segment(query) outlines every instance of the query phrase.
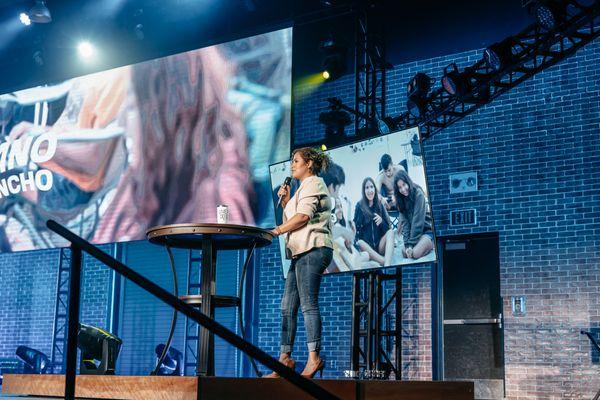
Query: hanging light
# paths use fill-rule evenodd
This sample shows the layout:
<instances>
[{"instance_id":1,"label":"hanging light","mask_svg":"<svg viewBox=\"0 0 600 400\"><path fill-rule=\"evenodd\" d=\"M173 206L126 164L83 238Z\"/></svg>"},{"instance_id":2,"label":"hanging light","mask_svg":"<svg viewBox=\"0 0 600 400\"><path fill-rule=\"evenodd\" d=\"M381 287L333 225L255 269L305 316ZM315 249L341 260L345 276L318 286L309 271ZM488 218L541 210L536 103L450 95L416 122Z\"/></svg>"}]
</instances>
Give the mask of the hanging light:
<instances>
[{"instance_id":1,"label":"hanging light","mask_svg":"<svg viewBox=\"0 0 600 400\"><path fill-rule=\"evenodd\" d=\"M347 69L346 55L347 51L345 47L337 42L332 36L329 36L320 42L319 49L324 54L323 63L323 70L322 75L325 80L333 81L339 78L346 73Z\"/></svg>"},{"instance_id":2,"label":"hanging light","mask_svg":"<svg viewBox=\"0 0 600 400\"><path fill-rule=\"evenodd\" d=\"M431 78L427 75L425 73L419 72L407 83L407 108L410 114L418 118L424 115L427 110L428 99L428 95L431 88Z\"/></svg>"},{"instance_id":3,"label":"hanging light","mask_svg":"<svg viewBox=\"0 0 600 400\"><path fill-rule=\"evenodd\" d=\"M514 38L511 37L506 39L501 42L495 43L490 46L484 50L484 59L488 67L496 71L503 69L513 62L516 56L513 53L513 46L515 42Z\"/></svg>"},{"instance_id":4,"label":"hanging light","mask_svg":"<svg viewBox=\"0 0 600 400\"><path fill-rule=\"evenodd\" d=\"M535 17L538 24L544 29L548 31L553 30L565 20L566 16L566 12L567 2L560 0L535 0L528 3L528 9L530 14Z\"/></svg>"},{"instance_id":5,"label":"hanging light","mask_svg":"<svg viewBox=\"0 0 600 400\"><path fill-rule=\"evenodd\" d=\"M31 22L36 23L50 23L52 20L51 14L44 0L36 0L35 4L30 10L28 14Z\"/></svg>"},{"instance_id":6,"label":"hanging light","mask_svg":"<svg viewBox=\"0 0 600 400\"><path fill-rule=\"evenodd\" d=\"M425 97L427 96L431 87L431 78L423 72L419 72L407 83L407 96L410 97L414 96Z\"/></svg>"},{"instance_id":7,"label":"hanging light","mask_svg":"<svg viewBox=\"0 0 600 400\"><path fill-rule=\"evenodd\" d=\"M471 86L467 71L459 72L457 65L453 63L444 68L444 74L441 81L442 82L442 86L447 93L454 96L462 97L470 90Z\"/></svg>"},{"instance_id":8,"label":"hanging light","mask_svg":"<svg viewBox=\"0 0 600 400\"><path fill-rule=\"evenodd\" d=\"M483 86L479 86L479 82L476 75L470 67L461 72L455 63L454 63L447 66L444 70L444 74L442 78L442 86L445 91L452 96L455 96L464 102L479 103L489 100L491 89L489 84Z\"/></svg>"}]
</instances>

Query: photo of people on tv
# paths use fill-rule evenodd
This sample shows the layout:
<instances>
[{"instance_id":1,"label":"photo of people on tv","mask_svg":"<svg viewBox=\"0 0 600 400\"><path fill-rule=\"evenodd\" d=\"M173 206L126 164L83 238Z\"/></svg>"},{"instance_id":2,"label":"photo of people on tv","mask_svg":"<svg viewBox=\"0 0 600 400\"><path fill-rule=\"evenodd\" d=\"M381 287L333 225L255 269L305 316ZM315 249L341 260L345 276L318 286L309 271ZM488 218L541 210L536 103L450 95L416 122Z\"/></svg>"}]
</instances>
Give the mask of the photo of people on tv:
<instances>
[{"instance_id":1,"label":"photo of people on tv","mask_svg":"<svg viewBox=\"0 0 600 400\"><path fill-rule=\"evenodd\" d=\"M327 151L334 163L321 175L332 198L332 215L331 226L334 238L334 258L326 273L344 272L435 261L436 257L432 217L417 129L414 128ZM275 194L289 172L289 161L270 166L275 205L277 200ZM281 208L275 210L277 220L281 215ZM292 194L298 183L292 181L291 186ZM286 262L282 253L285 274Z\"/></svg>"}]
</instances>

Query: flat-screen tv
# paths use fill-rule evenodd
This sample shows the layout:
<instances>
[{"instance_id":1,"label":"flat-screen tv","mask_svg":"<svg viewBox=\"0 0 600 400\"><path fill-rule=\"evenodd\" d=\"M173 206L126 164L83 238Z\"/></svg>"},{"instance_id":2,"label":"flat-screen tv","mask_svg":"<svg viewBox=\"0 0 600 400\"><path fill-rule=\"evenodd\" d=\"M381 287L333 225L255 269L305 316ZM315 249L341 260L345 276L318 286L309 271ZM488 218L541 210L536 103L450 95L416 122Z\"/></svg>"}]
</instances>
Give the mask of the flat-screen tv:
<instances>
[{"instance_id":1,"label":"flat-screen tv","mask_svg":"<svg viewBox=\"0 0 600 400\"><path fill-rule=\"evenodd\" d=\"M333 261L324 273L335 273L357 271L437 261L433 221L418 128L412 128L332 149L327 151L333 162L329 168L321 174L329 190L332 205L331 224L334 246ZM290 161L284 161L270 166L271 182L277 225L282 223L282 208L277 206L277 192L281 183L290 175ZM278 238L285 277L291 262L285 255L285 239L283 235ZM292 195L300 183L292 179L291 186Z\"/></svg>"},{"instance_id":2,"label":"flat-screen tv","mask_svg":"<svg viewBox=\"0 0 600 400\"><path fill-rule=\"evenodd\" d=\"M45 85L0 95L0 252L50 248L69 244L45 228L45 221L52 218L95 244L145 239L145 231L152 226L177 223L216 222L216 205L224 204L229 207L229 222L270 227L274 223L268 165L287 156L290 150L290 126L292 30L289 28Z\"/></svg>"}]
</instances>

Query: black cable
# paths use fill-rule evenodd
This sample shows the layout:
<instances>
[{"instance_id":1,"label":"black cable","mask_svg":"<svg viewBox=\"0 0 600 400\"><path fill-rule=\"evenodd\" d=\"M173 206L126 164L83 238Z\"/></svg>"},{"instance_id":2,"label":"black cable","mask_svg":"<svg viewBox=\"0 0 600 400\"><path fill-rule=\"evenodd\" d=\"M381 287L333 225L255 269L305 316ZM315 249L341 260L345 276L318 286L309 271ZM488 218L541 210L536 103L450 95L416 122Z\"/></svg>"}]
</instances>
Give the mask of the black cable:
<instances>
[{"instance_id":1,"label":"black cable","mask_svg":"<svg viewBox=\"0 0 600 400\"><path fill-rule=\"evenodd\" d=\"M171 324L169 336L162 353L158 360L155 369L149 375L157 375L158 372L167 354L171 344L173 338L177 320L177 312L174 308ZM173 292L174 296L178 297L178 289L177 276L175 266L174 259L171 248L169 246L165 246L169 256L173 279Z\"/></svg>"}]
</instances>

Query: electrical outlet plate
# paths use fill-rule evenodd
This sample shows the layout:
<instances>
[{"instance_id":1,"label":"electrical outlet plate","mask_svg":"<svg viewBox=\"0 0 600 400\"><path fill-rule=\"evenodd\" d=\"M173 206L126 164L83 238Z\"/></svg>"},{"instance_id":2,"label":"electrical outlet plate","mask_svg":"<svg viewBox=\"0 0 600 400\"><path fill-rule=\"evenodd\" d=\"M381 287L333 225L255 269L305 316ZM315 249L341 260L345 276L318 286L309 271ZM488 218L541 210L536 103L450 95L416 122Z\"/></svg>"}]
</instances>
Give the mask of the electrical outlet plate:
<instances>
[{"instance_id":1,"label":"electrical outlet plate","mask_svg":"<svg viewBox=\"0 0 600 400\"><path fill-rule=\"evenodd\" d=\"M477 172L473 171L472 172L449 174L449 189L451 194L474 192L478 191L478 181Z\"/></svg>"}]
</instances>

